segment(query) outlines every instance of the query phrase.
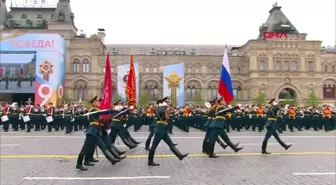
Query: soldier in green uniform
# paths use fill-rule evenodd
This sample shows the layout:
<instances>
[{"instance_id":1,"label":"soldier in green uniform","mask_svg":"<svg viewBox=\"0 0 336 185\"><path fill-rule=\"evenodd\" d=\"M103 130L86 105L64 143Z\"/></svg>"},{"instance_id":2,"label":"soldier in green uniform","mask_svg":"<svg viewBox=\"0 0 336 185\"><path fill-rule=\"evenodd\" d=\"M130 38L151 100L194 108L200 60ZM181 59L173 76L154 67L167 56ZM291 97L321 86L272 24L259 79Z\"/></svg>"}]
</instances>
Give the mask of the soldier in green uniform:
<instances>
[{"instance_id":1,"label":"soldier in green uniform","mask_svg":"<svg viewBox=\"0 0 336 185\"><path fill-rule=\"evenodd\" d=\"M189 154L182 154L174 145L171 139L168 134L168 130L167 128L169 116L168 100L168 96L156 102L159 106L156 110L156 115L155 113L156 119L155 134L151 148L148 157L148 165L151 166L158 166L160 165L154 162L155 151L159 144L162 139L169 147L172 152L181 160L182 160Z\"/></svg>"},{"instance_id":2,"label":"soldier in green uniform","mask_svg":"<svg viewBox=\"0 0 336 185\"><path fill-rule=\"evenodd\" d=\"M100 137L101 133L101 130L103 126L100 120L99 121L99 116L102 115L113 114L114 110L99 111L100 104L98 99L96 95L90 102L93 106L90 110L88 115L90 123L90 126L87 128L86 133L86 138L84 142L84 144L79 154L77 161L76 169L78 169L82 171L86 171L87 169L82 164L85 157L92 157L92 151L94 151L96 144L100 148L105 156L113 165L120 161L122 159L115 159L108 149L107 149L102 140ZM93 166L93 164L88 162L86 159L86 165L91 166Z\"/></svg>"},{"instance_id":3,"label":"soldier in green uniform","mask_svg":"<svg viewBox=\"0 0 336 185\"><path fill-rule=\"evenodd\" d=\"M209 108L208 117L204 125L205 131L206 132L205 135L203 142L202 148L202 152L207 154L211 151L209 147L210 131L211 127L210 126L215 120L215 114L216 108L218 104L217 103L217 98L215 98L215 99L209 102L210 106ZM218 138L216 139L217 143L219 143L221 147L225 150L228 145L227 145Z\"/></svg>"},{"instance_id":4,"label":"soldier in green uniform","mask_svg":"<svg viewBox=\"0 0 336 185\"><path fill-rule=\"evenodd\" d=\"M265 127L267 130L262 145L262 154L269 154L271 153L267 152L267 143L270 137L273 136L277 140L279 144L287 150L293 145L288 145L283 142L280 138L277 132L276 128L277 114L280 108L276 101L275 103L275 98L274 98L268 103L272 105L271 106L268 110L267 113L267 121L265 125Z\"/></svg>"},{"instance_id":5,"label":"soldier in green uniform","mask_svg":"<svg viewBox=\"0 0 336 185\"><path fill-rule=\"evenodd\" d=\"M133 143L126 137L125 132L123 129L124 121L126 114L119 114L111 119L111 131L109 135L110 139L110 141L114 144L116 140L117 136L119 136L125 145L130 149L136 148L138 145L134 143ZM124 109L125 108L122 101L120 100L119 100L113 104L116 106L114 107L115 111L120 111Z\"/></svg>"},{"instance_id":6,"label":"soldier in green uniform","mask_svg":"<svg viewBox=\"0 0 336 185\"><path fill-rule=\"evenodd\" d=\"M151 151L150 150L150 145L151 141L155 134L155 128L157 123L157 119L158 118L154 117L151 122L150 125L150 133L147 139L146 138L145 146L145 150ZM169 118L170 119L172 118L171 113L172 109L169 113L171 114L169 114L168 125L167 124L168 134L170 130L169 129L169 120L170 122ZM173 143L173 146L177 146L179 144ZM152 114L155 115L155 112Z\"/></svg>"},{"instance_id":7,"label":"soldier in green uniform","mask_svg":"<svg viewBox=\"0 0 336 185\"><path fill-rule=\"evenodd\" d=\"M219 136L223 139L226 144L227 144L236 152L240 151L244 147L238 147L236 143L236 145L232 143L227 134L225 131L225 116L228 112L232 112L240 108L238 106L226 108L224 106L225 102L223 97L220 97L217 102L220 104L216 107L215 118L215 120L210 131L209 146L209 150L208 154L210 158L218 158L214 152L215 143Z\"/></svg>"}]
</instances>

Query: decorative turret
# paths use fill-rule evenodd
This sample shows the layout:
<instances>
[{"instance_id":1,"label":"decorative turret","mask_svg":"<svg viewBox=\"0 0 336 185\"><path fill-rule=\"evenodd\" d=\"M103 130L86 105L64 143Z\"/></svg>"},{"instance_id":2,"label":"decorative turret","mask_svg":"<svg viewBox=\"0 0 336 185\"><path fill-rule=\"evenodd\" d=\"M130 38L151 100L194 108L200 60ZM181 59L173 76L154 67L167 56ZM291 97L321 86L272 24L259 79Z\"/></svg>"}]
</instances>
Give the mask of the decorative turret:
<instances>
[{"instance_id":1,"label":"decorative turret","mask_svg":"<svg viewBox=\"0 0 336 185\"><path fill-rule=\"evenodd\" d=\"M278 6L277 3L274 3L272 8L269 12L270 14L266 22L261 25L259 29L259 39L263 39L264 37L264 32L284 32L288 34L299 34L298 30L293 25L281 10L281 6Z\"/></svg>"},{"instance_id":2,"label":"decorative turret","mask_svg":"<svg viewBox=\"0 0 336 185\"><path fill-rule=\"evenodd\" d=\"M77 32L78 31L74 23L74 13L72 13L70 4L70 0L59 0L59 3L58 1L57 6L52 16L51 20L48 25L48 29L53 29L57 30L61 28L62 30L67 29L72 30L73 34L75 35Z\"/></svg>"},{"instance_id":3,"label":"decorative turret","mask_svg":"<svg viewBox=\"0 0 336 185\"><path fill-rule=\"evenodd\" d=\"M8 17L8 13L6 5L6 0L1 0L0 9L0 28L1 30L5 28L6 26L7 19Z\"/></svg>"}]
</instances>

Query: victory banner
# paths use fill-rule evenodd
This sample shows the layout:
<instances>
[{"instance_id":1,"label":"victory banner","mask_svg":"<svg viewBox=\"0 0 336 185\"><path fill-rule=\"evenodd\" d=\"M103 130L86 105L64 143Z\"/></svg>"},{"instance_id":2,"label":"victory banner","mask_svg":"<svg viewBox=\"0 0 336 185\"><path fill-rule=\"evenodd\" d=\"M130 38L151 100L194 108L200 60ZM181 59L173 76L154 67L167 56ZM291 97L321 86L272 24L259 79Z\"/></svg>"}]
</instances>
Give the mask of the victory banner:
<instances>
[{"instance_id":1,"label":"victory banner","mask_svg":"<svg viewBox=\"0 0 336 185\"><path fill-rule=\"evenodd\" d=\"M119 65L118 68L118 80L117 84L118 86L117 90L119 97L120 95L123 100L126 100L126 88L128 76L129 74L130 64L125 64L123 65ZM134 62L134 66L136 79L136 91L137 101L138 103L139 95L139 64L138 62Z\"/></svg>"},{"instance_id":2,"label":"victory banner","mask_svg":"<svg viewBox=\"0 0 336 185\"><path fill-rule=\"evenodd\" d=\"M35 99L34 103L44 105L50 102L56 104L62 99L65 76L65 70L66 42L59 34L39 34L27 33L16 31L6 33L1 33L1 50L0 54L1 62L0 61L1 74L0 79L6 86L0 85L0 93L35 93Z\"/></svg>"},{"instance_id":3,"label":"victory banner","mask_svg":"<svg viewBox=\"0 0 336 185\"><path fill-rule=\"evenodd\" d=\"M184 63L179 63L181 64L176 64L164 66L163 71L163 92L165 98L166 96L170 97L171 104L174 106L184 106Z\"/></svg>"}]
</instances>

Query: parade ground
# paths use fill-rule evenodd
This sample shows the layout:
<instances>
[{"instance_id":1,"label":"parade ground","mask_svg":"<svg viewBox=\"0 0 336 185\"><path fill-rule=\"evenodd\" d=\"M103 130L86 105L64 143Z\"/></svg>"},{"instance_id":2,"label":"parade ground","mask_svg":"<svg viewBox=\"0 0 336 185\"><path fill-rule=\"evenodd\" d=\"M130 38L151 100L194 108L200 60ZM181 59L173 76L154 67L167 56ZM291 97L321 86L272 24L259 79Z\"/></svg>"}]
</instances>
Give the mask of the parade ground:
<instances>
[{"instance_id":1,"label":"parade ground","mask_svg":"<svg viewBox=\"0 0 336 185\"><path fill-rule=\"evenodd\" d=\"M225 150L216 145L216 152L220 157L216 159L211 159L201 153L201 149L204 133L197 131L187 133L176 131L171 136L172 140L179 144L178 147L182 153L189 152L189 156L182 161L178 160L169 149L165 143L161 143L157 150L156 162L162 166L154 167L147 166L147 152L143 145L148 135L147 128L137 132L131 132L132 136L142 143L136 148L127 152L127 159L113 166L102 156L102 152L98 151L100 161L93 167L89 167L89 171L79 171L75 169L77 156L83 144L85 134L78 132L67 136L62 132L45 133L45 131L28 133L24 132L15 132L1 133L1 152L1 185L73 185L77 184L86 185L91 184L102 185L109 184L166 185L331 185L335 184L336 144L335 132L314 131L292 132L286 132L279 135L286 142L293 145L287 152L273 138L269 141L268 150L272 155L261 155L260 150L264 133L254 132L232 132L228 134L233 142L238 142L245 148L238 153L234 153L229 147ZM127 149L119 140L120 148Z\"/></svg>"}]
</instances>

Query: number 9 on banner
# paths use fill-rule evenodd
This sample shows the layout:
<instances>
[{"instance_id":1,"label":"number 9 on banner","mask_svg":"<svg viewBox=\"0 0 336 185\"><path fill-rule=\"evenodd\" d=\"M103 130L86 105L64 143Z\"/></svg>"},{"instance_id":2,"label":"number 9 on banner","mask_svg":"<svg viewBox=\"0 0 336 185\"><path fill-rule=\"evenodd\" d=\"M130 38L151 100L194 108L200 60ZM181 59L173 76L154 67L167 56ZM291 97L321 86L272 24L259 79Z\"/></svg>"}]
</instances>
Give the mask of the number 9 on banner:
<instances>
[{"instance_id":1,"label":"number 9 on banner","mask_svg":"<svg viewBox=\"0 0 336 185\"><path fill-rule=\"evenodd\" d=\"M58 89L58 97L61 99L64 93L64 90L62 85L60 85Z\"/></svg>"},{"instance_id":2,"label":"number 9 on banner","mask_svg":"<svg viewBox=\"0 0 336 185\"><path fill-rule=\"evenodd\" d=\"M53 90L51 85L49 84L41 84L38 88L37 92L39 97L42 99L41 105L45 105L50 99L52 96L52 90Z\"/></svg>"}]
</instances>

